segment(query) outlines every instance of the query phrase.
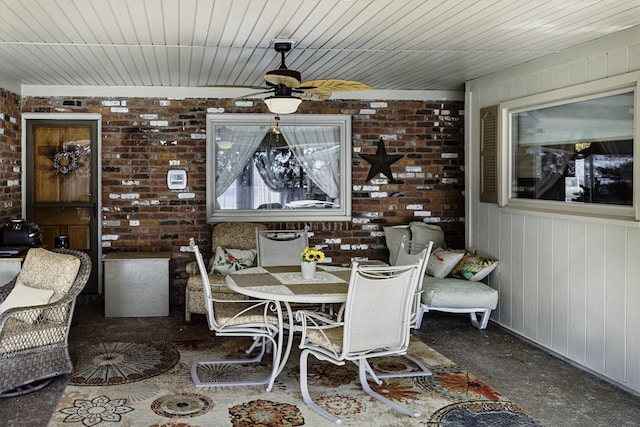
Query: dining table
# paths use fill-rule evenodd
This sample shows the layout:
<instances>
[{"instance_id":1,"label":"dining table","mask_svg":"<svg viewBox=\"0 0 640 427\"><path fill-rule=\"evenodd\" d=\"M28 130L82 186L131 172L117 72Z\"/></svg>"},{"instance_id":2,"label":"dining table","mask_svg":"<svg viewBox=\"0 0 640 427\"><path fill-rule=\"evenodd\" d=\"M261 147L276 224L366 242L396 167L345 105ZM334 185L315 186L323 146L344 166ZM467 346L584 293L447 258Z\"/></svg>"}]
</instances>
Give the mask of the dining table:
<instances>
[{"instance_id":1,"label":"dining table","mask_svg":"<svg viewBox=\"0 0 640 427\"><path fill-rule=\"evenodd\" d=\"M347 267L318 264L314 278L306 279L302 277L300 265L282 266L270 266L252 267L240 270L227 275L225 280L229 289L252 298L272 301L280 305L285 315L282 320L289 323L280 326L289 330L287 341L284 349L278 349L281 353L280 365L274 374L276 378L285 367L293 345L295 326L295 318L293 314L291 304L307 304L311 307L326 304L338 304L346 301L351 272L351 268Z\"/></svg>"}]
</instances>

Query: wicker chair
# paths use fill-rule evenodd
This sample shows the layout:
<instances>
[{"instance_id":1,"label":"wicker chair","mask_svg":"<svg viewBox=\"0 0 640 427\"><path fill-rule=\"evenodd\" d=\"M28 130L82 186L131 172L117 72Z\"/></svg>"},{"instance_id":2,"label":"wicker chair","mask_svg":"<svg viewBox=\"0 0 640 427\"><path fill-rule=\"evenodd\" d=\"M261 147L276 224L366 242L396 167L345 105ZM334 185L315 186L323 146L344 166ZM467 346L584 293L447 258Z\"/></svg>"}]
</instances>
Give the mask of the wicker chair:
<instances>
[{"instance_id":1,"label":"wicker chair","mask_svg":"<svg viewBox=\"0 0 640 427\"><path fill-rule=\"evenodd\" d=\"M256 249L256 230L266 230L267 228L265 224L238 222L236 223L221 223L216 225L213 230L211 238L211 253L215 254L217 247L246 250L251 249ZM202 281L198 267L197 262L193 261L186 266L186 270L189 275L185 292L185 320L190 322L192 313L202 314L206 314L205 300ZM235 299L239 296L227 288L224 275L209 273L209 279L213 295L221 299ZM214 256L212 256L207 265L210 272L211 270Z\"/></svg>"},{"instance_id":2,"label":"wicker chair","mask_svg":"<svg viewBox=\"0 0 640 427\"><path fill-rule=\"evenodd\" d=\"M66 249L58 249L51 251L35 247L28 252L19 275L10 282L0 288L0 304L7 299L14 288L40 289L53 291L48 304L9 308L0 315L0 397L13 397L41 389L50 383L56 376L73 372L73 368L68 349L68 336L76 299L88 281L92 267L90 257L82 252Z\"/></svg>"}]
</instances>

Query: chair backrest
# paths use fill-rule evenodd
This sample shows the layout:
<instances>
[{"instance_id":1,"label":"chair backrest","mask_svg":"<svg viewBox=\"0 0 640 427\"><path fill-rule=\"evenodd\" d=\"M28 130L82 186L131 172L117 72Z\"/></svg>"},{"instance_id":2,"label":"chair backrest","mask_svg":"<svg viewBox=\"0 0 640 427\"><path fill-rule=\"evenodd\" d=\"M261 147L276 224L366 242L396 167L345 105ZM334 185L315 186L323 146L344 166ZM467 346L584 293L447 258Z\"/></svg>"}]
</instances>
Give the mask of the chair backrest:
<instances>
[{"instance_id":1,"label":"chair backrest","mask_svg":"<svg viewBox=\"0 0 640 427\"><path fill-rule=\"evenodd\" d=\"M360 266L357 262L353 264L348 293L345 305L343 347L344 359L355 359L374 350L379 353L401 353L407 349L409 341L411 305L418 283L422 279L418 275L421 268L422 259L415 264L402 266Z\"/></svg>"},{"instance_id":2,"label":"chair backrest","mask_svg":"<svg viewBox=\"0 0 640 427\"><path fill-rule=\"evenodd\" d=\"M256 229L257 257L257 266L272 266L295 265L299 264L301 254L308 245L308 236L306 230L270 230L266 231Z\"/></svg>"},{"instance_id":3,"label":"chair backrest","mask_svg":"<svg viewBox=\"0 0 640 427\"><path fill-rule=\"evenodd\" d=\"M189 238L189 244L190 248L195 254L196 259L201 277L204 295L204 301L208 323L210 328L213 330L219 330L219 325L215 318L211 287L206 266L202 255L199 248L195 243L194 238Z\"/></svg>"},{"instance_id":4,"label":"chair backrest","mask_svg":"<svg viewBox=\"0 0 640 427\"><path fill-rule=\"evenodd\" d=\"M411 324L415 325L417 320L421 299L422 283L426 270L429 257L433 248L434 242L430 241L428 245L409 240L406 236L403 236L400 245L395 265L399 266L415 264L422 260L421 268L418 274L420 278L412 305L411 316Z\"/></svg>"}]
</instances>

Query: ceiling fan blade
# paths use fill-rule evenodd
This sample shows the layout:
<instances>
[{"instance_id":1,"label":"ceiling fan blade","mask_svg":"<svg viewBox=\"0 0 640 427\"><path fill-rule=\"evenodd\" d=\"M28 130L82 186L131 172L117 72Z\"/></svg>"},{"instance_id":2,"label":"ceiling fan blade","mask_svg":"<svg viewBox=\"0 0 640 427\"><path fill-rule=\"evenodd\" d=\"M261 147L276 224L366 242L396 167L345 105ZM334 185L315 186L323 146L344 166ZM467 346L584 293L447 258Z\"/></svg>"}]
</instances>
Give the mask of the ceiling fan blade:
<instances>
[{"instance_id":1,"label":"ceiling fan blade","mask_svg":"<svg viewBox=\"0 0 640 427\"><path fill-rule=\"evenodd\" d=\"M304 100L315 101L323 101L329 99L333 93L333 91L327 88L319 87L314 87L311 89L303 90L300 98Z\"/></svg>"},{"instance_id":2,"label":"ceiling fan blade","mask_svg":"<svg viewBox=\"0 0 640 427\"><path fill-rule=\"evenodd\" d=\"M318 88L325 88L330 90L333 92L345 92L365 90L370 90L372 86L359 82L350 80L328 79L326 80L315 80L303 82L300 86L314 86Z\"/></svg>"},{"instance_id":3,"label":"ceiling fan blade","mask_svg":"<svg viewBox=\"0 0 640 427\"><path fill-rule=\"evenodd\" d=\"M257 90L262 89L266 89L266 88L262 86L258 86L238 85L201 85L197 87L219 88L230 88L255 89Z\"/></svg>"},{"instance_id":4,"label":"ceiling fan blade","mask_svg":"<svg viewBox=\"0 0 640 427\"><path fill-rule=\"evenodd\" d=\"M266 90L264 91L252 93L235 98L232 100L237 100L249 98L254 97L258 95L273 93L273 90Z\"/></svg>"},{"instance_id":5,"label":"ceiling fan blade","mask_svg":"<svg viewBox=\"0 0 640 427\"><path fill-rule=\"evenodd\" d=\"M290 75L286 75L281 73L284 71L289 72L286 74L290 74L293 70L274 70L267 73L263 76L264 80L269 84L276 85L282 85L286 86L290 88L296 88L300 86L300 73L295 72L298 76Z\"/></svg>"}]
</instances>

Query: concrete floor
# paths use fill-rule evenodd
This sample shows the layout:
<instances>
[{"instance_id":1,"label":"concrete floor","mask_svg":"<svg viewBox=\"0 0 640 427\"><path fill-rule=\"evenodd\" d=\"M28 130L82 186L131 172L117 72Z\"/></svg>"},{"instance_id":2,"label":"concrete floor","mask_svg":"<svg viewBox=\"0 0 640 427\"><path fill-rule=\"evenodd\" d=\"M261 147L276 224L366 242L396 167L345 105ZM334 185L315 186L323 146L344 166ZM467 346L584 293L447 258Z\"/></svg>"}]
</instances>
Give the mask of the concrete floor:
<instances>
[{"instance_id":1,"label":"concrete floor","mask_svg":"<svg viewBox=\"0 0 640 427\"><path fill-rule=\"evenodd\" d=\"M423 341L470 372L523 408L544 426L552 427L579 426L640 426L640 397L631 394L567 363L520 339L491 322L486 330L479 331L471 326L466 315L428 313L423 321L421 330L414 333ZM194 316L190 324L185 322L180 307L173 307L170 317L124 318L105 318L101 304L76 307L76 324L71 328L70 347L73 355L74 344L88 339L118 341L171 340L197 338L210 334L204 316ZM65 387L67 376L58 378L45 389L28 395L0 400L0 427L38 427L46 425Z\"/></svg>"}]
</instances>

